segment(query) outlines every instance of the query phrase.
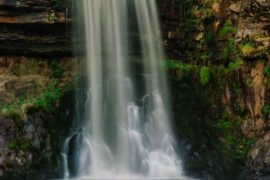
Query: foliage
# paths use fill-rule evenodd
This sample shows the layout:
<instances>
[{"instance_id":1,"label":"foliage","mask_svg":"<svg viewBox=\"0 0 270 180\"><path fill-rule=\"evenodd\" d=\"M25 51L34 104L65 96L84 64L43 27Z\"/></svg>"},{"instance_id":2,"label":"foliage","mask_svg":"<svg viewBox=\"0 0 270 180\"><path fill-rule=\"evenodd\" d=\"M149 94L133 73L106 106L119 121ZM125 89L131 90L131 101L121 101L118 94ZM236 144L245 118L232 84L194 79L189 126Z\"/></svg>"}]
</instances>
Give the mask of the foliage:
<instances>
[{"instance_id":1,"label":"foliage","mask_svg":"<svg viewBox=\"0 0 270 180\"><path fill-rule=\"evenodd\" d=\"M229 72L234 71L240 68L244 63L242 59L238 58L237 59L229 64L227 69Z\"/></svg>"},{"instance_id":2,"label":"foliage","mask_svg":"<svg viewBox=\"0 0 270 180\"><path fill-rule=\"evenodd\" d=\"M53 76L56 78L61 78L63 76L64 72L64 70L60 63L57 62L57 60L52 61L50 64L52 70L53 68Z\"/></svg>"},{"instance_id":3,"label":"foliage","mask_svg":"<svg viewBox=\"0 0 270 180\"><path fill-rule=\"evenodd\" d=\"M53 103L54 103L59 99L60 95L60 90L58 87L58 82L56 81L51 84L48 84L47 88L44 90L42 94L37 97L30 99L26 99L22 97L21 97L19 102L10 104L0 104L0 114L4 115L5 116L10 116L15 118L16 119L21 119L27 111L28 109L33 108L40 108L46 111L51 111L53 107Z\"/></svg>"},{"instance_id":4,"label":"foliage","mask_svg":"<svg viewBox=\"0 0 270 180\"><path fill-rule=\"evenodd\" d=\"M209 81L211 76L210 72L210 68L205 66L204 66L200 68L200 81L203 86L207 84L208 84Z\"/></svg>"},{"instance_id":5,"label":"foliage","mask_svg":"<svg viewBox=\"0 0 270 180\"><path fill-rule=\"evenodd\" d=\"M205 63L210 60L213 56L213 52L205 51L207 52L203 52L200 57L201 60Z\"/></svg>"},{"instance_id":6,"label":"foliage","mask_svg":"<svg viewBox=\"0 0 270 180\"><path fill-rule=\"evenodd\" d=\"M11 140L8 142L8 147L10 150L17 151L28 151L34 148L34 147L29 141L22 137L18 137L18 138Z\"/></svg>"},{"instance_id":7,"label":"foliage","mask_svg":"<svg viewBox=\"0 0 270 180\"><path fill-rule=\"evenodd\" d=\"M231 21L227 21L222 28L219 33L220 36L223 37L227 36L229 33L235 33L236 32L236 28L232 23Z\"/></svg>"},{"instance_id":8,"label":"foliage","mask_svg":"<svg viewBox=\"0 0 270 180\"><path fill-rule=\"evenodd\" d=\"M247 42L243 44L240 44L240 50L242 54L246 56L251 55L251 54L254 50L254 44L251 42Z\"/></svg>"},{"instance_id":9,"label":"foliage","mask_svg":"<svg viewBox=\"0 0 270 180\"><path fill-rule=\"evenodd\" d=\"M219 147L222 152L233 159L240 161L243 161L249 151L251 147L254 143L254 140L246 138L241 132L241 118L231 119L230 118L228 114L229 113L224 113L219 119L215 126L219 131L220 133L220 142Z\"/></svg>"},{"instance_id":10,"label":"foliage","mask_svg":"<svg viewBox=\"0 0 270 180\"><path fill-rule=\"evenodd\" d=\"M262 112L265 116L266 115L270 114L270 105L269 104L265 104L263 107Z\"/></svg>"},{"instance_id":11,"label":"foliage","mask_svg":"<svg viewBox=\"0 0 270 180\"><path fill-rule=\"evenodd\" d=\"M9 142L7 146L8 148L8 149L12 150L16 150L17 148L17 144L15 140L13 140Z\"/></svg>"},{"instance_id":12,"label":"foliage","mask_svg":"<svg viewBox=\"0 0 270 180\"><path fill-rule=\"evenodd\" d=\"M234 58L235 55L236 57L237 52L238 52L236 47L235 44L235 40L232 38L230 38L226 43L226 45L221 52L221 55L222 59L226 60L229 59Z\"/></svg>"},{"instance_id":13,"label":"foliage","mask_svg":"<svg viewBox=\"0 0 270 180\"><path fill-rule=\"evenodd\" d=\"M270 67L266 67L264 70L264 75L269 78L270 78Z\"/></svg>"},{"instance_id":14,"label":"foliage","mask_svg":"<svg viewBox=\"0 0 270 180\"><path fill-rule=\"evenodd\" d=\"M187 73L191 72L194 68L194 65L190 64L188 64L184 63L179 60L165 60L164 63L165 68L169 69L170 70L178 70L182 72Z\"/></svg>"},{"instance_id":15,"label":"foliage","mask_svg":"<svg viewBox=\"0 0 270 180\"><path fill-rule=\"evenodd\" d=\"M51 111L52 109L52 104L58 100L60 96L60 89L54 86L53 88L50 84L47 89L44 91L43 95L35 100L34 103L37 108L41 108L45 110L46 111Z\"/></svg>"},{"instance_id":16,"label":"foliage","mask_svg":"<svg viewBox=\"0 0 270 180\"><path fill-rule=\"evenodd\" d=\"M57 18L54 10L52 10L48 13L47 17L48 21L53 21L57 20Z\"/></svg>"}]
</instances>

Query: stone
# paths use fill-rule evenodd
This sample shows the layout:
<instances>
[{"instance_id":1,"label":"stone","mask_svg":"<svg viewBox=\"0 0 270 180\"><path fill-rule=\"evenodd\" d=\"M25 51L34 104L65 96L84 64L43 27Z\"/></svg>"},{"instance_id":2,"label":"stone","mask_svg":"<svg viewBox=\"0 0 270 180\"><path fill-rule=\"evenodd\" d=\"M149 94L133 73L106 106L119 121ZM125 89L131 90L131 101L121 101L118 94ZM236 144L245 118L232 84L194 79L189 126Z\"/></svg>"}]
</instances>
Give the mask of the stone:
<instances>
[{"instance_id":1,"label":"stone","mask_svg":"<svg viewBox=\"0 0 270 180\"><path fill-rule=\"evenodd\" d=\"M199 41L203 38L204 34L201 32L197 34L194 39L197 41Z\"/></svg>"},{"instance_id":2,"label":"stone","mask_svg":"<svg viewBox=\"0 0 270 180\"><path fill-rule=\"evenodd\" d=\"M220 14L221 8L220 9L220 4L216 2L214 4L213 2L212 9L215 14Z\"/></svg>"},{"instance_id":3,"label":"stone","mask_svg":"<svg viewBox=\"0 0 270 180\"><path fill-rule=\"evenodd\" d=\"M250 155L253 160L257 157L260 152L260 148L254 148L250 153Z\"/></svg>"},{"instance_id":4,"label":"stone","mask_svg":"<svg viewBox=\"0 0 270 180\"><path fill-rule=\"evenodd\" d=\"M241 13L239 12L243 11L242 6L242 1L238 1L238 2L231 4L229 7L230 10L236 13Z\"/></svg>"},{"instance_id":5,"label":"stone","mask_svg":"<svg viewBox=\"0 0 270 180\"><path fill-rule=\"evenodd\" d=\"M266 7L270 7L270 0L256 0L257 4L258 3L262 6Z\"/></svg>"},{"instance_id":6,"label":"stone","mask_svg":"<svg viewBox=\"0 0 270 180\"><path fill-rule=\"evenodd\" d=\"M264 136L261 136L264 138L261 138L257 141L255 145L252 149L249 154L249 158L247 162L247 165L250 171L256 171L254 172L258 174L265 173L269 173L270 171L270 142L268 138L270 137L270 131L266 132Z\"/></svg>"}]
</instances>

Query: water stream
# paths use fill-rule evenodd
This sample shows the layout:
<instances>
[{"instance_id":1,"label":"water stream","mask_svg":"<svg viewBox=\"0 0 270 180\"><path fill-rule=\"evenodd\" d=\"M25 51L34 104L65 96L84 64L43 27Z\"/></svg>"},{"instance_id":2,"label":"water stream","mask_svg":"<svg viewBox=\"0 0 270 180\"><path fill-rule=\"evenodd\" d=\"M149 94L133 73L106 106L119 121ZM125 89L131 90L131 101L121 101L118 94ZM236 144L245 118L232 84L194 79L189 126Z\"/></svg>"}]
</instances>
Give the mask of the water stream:
<instances>
[{"instance_id":1,"label":"water stream","mask_svg":"<svg viewBox=\"0 0 270 180\"><path fill-rule=\"evenodd\" d=\"M82 15L78 22L83 28L83 38L85 54L85 69L87 80L85 87L81 89L77 95L77 115L71 135L66 139L63 154L65 172L64 173L65 179L74 178L82 179L87 178L110 179L155 178L178 179L185 178L182 171L181 161L178 156L175 149L176 145L171 131L169 109L169 101L166 80L166 75L162 66L163 52L161 45L159 22L155 0L79 0L75 2ZM141 68L135 68L133 51L136 51L136 62Z\"/></svg>"}]
</instances>

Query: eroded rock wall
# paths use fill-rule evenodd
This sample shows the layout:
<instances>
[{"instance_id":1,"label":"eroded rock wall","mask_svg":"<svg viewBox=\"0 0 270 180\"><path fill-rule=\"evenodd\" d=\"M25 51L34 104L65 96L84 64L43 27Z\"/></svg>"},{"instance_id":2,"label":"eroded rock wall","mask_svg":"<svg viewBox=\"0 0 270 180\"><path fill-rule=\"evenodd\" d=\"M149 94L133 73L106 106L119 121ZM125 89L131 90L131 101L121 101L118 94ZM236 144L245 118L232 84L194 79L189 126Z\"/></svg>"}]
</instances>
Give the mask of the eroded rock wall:
<instances>
[{"instance_id":1,"label":"eroded rock wall","mask_svg":"<svg viewBox=\"0 0 270 180\"><path fill-rule=\"evenodd\" d=\"M63 57L72 55L71 42L71 33L69 13L67 6L67 1L63 0L31 0L27 1L23 0L0 0L0 55L13 55L11 56L17 55L47 57L57 57L61 56Z\"/></svg>"},{"instance_id":2,"label":"eroded rock wall","mask_svg":"<svg viewBox=\"0 0 270 180\"><path fill-rule=\"evenodd\" d=\"M74 62L72 58L44 59L25 57L12 56L10 57L0 57L0 151L0 179L46 179L62 177L61 171L62 163L61 150L64 139L70 129L73 117L74 101L73 93L74 69Z\"/></svg>"},{"instance_id":3,"label":"eroded rock wall","mask_svg":"<svg viewBox=\"0 0 270 180\"><path fill-rule=\"evenodd\" d=\"M186 144L186 159L187 173L195 174L199 177L219 179L223 178L236 179L241 171L247 170L248 177L255 179L265 177L269 174L269 129L270 107L269 78L270 74L269 41L269 0L246 0L242 1L232 0L158 0L164 46L169 59L176 59L182 63L171 69L172 86L174 106L175 130L180 140L184 138L191 140ZM43 174L54 174L54 179L60 171L53 169L61 162L54 162L61 159L60 151L61 141L70 125L67 121L72 119L70 94L63 96L64 100L59 99L58 90L72 84L73 76L71 58L61 58L72 55L69 13L66 8L65 1L49 0L0 0L0 56L6 56L0 58L0 100L2 108L0 119L0 155L0 175L14 174L14 169L18 172L16 176L20 178L42 172L42 167L50 171ZM48 105L54 109L47 109ZM39 157L41 151L44 156ZM58 129L63 129L59 134Z\"/></svg>"},{"instance_id":4,"label":"eroded rock wall","mask_svg":"<svg viewBox=\"0 0 270 180\"><path fill-rule=\"evenodd\" d=\"M189 1L173 0L169 2L160 0L158 4L160 9L162 30L163 36L165 40L164 45L169 59L176 59L181 63L172 68L171 72L181 83L188 78L192 82L193 86L207 96L211 103L210 110L214 120L202 122L208 127L213 127L203 129L204 133L210 133L206 131L213 131L217 134L206 135L206 140L202 142L212 144L210 136L217 136L218 140L216 144L220 142L224 145L221 151L225 158L227 152L222 150L227 148L234 151L229 151L231 155L232 163L236 161L241 162L239 168L245 163L245 170L247 170L249 175L244 178L249 179L269 178L269 172L270 165L268 161L269 155L269 143L268 136L269 132L270 108L269 104L270 100L270 57L269 53L270 43L270 18L270 0L264 0L193 0ZM232 138L243 139L244 144ZM234 143L244 147L239 149ZM194 136L191 132L186 136ZM246 143L251 144L246 147ZM223 114L218 118L219 114Z\"/></svg>"},{"instance_id":5,"label":"eroded rock wall","mask_svg":"<svg viewBox=\"0 0 270 180\"><path fill-rule=\"evenodd\" d=\"M0 130L0 179L45 179L61 177L61 151L63 139L69 130L72 119L73 101L72 87L74 78L74 63L72 57L72 50L70 20L67 1L63 0L0 0Z\"/></svg>"}]
</instances>

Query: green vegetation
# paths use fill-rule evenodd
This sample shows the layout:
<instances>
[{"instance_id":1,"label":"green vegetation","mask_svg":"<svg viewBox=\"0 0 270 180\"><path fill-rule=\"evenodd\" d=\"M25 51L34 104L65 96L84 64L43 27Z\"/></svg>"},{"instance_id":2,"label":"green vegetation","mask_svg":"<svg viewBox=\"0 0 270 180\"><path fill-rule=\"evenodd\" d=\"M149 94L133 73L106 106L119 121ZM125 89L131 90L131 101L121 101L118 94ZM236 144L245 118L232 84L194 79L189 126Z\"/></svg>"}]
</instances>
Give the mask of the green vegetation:
<instances>
[{"instance_id":1,"label":"green vegetation","mask_svg":"<svg viewBox=\"0 0 270 180\"><path fill-rule=\"evenodd\" d=\"M219 130L220 134L220 143L218 146L221 152L222 152L233 159L240 162L244 163L245 159L245 158L251 147L254 143L254 140L246 138L239 130L242 122L240 117L239 117L235 119L230 119L228 114L224 113L215 125L215 129L216 128Z\"/></svg>"},{"instance_id":2,"label":"green vegetation","mask_svg":"<svg viewBox=\"0 0 270 180\"><path fill-rule=\"evenodd\" d=\"M57 20L57 18L54 10L52 10L48 13L47 17L48 21L53 21Z\"/></svg>"},{"instance_id":3,"label":"green vegetation","mask_svg":"<svg viewBox=\"0 0 270 180\"><path fill-rule=\"evenodd\" d=\"M255 48L253 43L251 42L245 42L247 43L240 44L240 50L243 55L247 56L251 55L254 51Z\"/></svg>"},{"instance_id":4,"label":"green vegetation","mask_svg":"<svg viewBox=\"0 0 270 180\"><path fill-rule=\"evenodd\" d=\"M191 64L187 64L182 62L178 60L167 60L163 61L164 64L162 65L166 68L170 70L177 70L183 72L184 74L188 74L193 71L194 71L195 67L196 68L195 66Z\"/></svg>"},{"instance_id":5,"label":"green vegetation","mask_svg":"<svg viewBox=\"0 0 270 180\"><path fill-rule=\"evenodd\" d=\"M235 44L235 40L231 38L225 43L225 48L224 46L221 52L221 58L224 60L229 60L227 59L231 60L235 58L238 58L238 51Z\"/></svg>"},{"instance_id":6,"label":"green vegetation","mask_svg":"<svg viewBox=\"0 0 270 180\"><path fill-rule=\"evenodd\" d=\"M270 78L270 67L265 67L264 71L264 75L269 78Z\"/></svg>"},{"instance_id":7,"label":"green vegetation","mask_svg":"<svg viewBox=\"0 0 270 180\"><path fill-rule=\"evenodd\" d=\"M219 33L219 34L221 37L225 37L229 34L232 33L233 35L236 31L236 28L232 23L231 21L227 21L222 28Z\"/></svg>"},{"instance_id":8,"label":"green vegetation","mask_svg":"<svg viewBox=\"0 0 270 180\"><path fill-rule=\"evenodd\" d=\"M265 104L263 107L262 111L263 115L268 116L266 115L270 114L270 104Z\"/></svg>"},{"instance_id":9,"label":"green vegetation","mask_svg":"<svg viewBox=\"0 0 270 180\"><path fill-rule=\"evenodd\" d=\"M64 70L60 63L59 64L57 60L55 60L50 63L50 68L53 69L53 77L57 79L61 78L63 76L64 72Z\"/></svg>"},{"instance_id":10,"label":"green vegetation","mask_svg":"<svg viewBox=\"0 0 270 180\"><path fill-rule=\"evenodd\" d=\"M35 148L33 144L24 138L22 137L20 138L14 139L10 141L9 140L8 147L9 149L15 151L28 151Z\"/></svg>"},{"instance_id":11,"label":"green vegetation","mask_svg":"<svg viewBox=\"0 0 270 180\"><path fill-rule=\"evenodd\" d=\"M34 98L29 99L25 99L24 97L19 98L20 100L19 102L10 104L0 104L0 114L4 115L5 116L9 116L17 118L22 118L27 111L29 109L34 108L41 109L47 111L51 111L53 108L53 104L59 99L60 95L60 90L58 87L58 82L56 81L48 85L47 88L44 90L42 94Z\"/></svg>"},{"instance_id":12,"label":"green vegetation","mask_svg":"<svg viewBox=\"0 0 270 180\"><path fill-rule=\"evenodd\" d=\"M244 63L242 59L240 58L236 58L238 59L234 59L236 60L234 61L229 64L227 69L229 72L234 71L240 68Z\"/></svg>"},{"instance_id":13,"label":"green vegetation","mask_svg":"<svg viewBox=\"0 0 270 180\"><path fill-rule=\"evenodd\" d=\"M200 81L203 86L205 86L209 81L211 76L210 75L210 69L211 68L207 67L204 66L200 68Z\"/></svg>"}]
</instances>

